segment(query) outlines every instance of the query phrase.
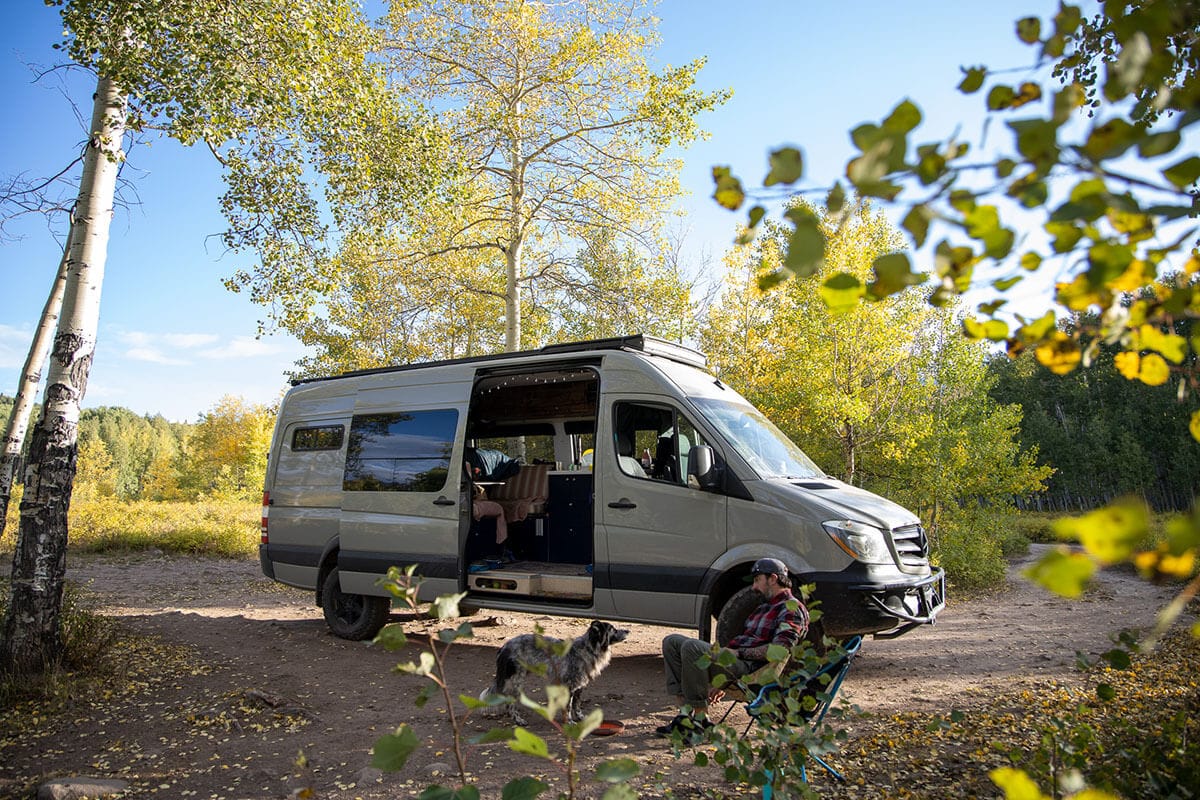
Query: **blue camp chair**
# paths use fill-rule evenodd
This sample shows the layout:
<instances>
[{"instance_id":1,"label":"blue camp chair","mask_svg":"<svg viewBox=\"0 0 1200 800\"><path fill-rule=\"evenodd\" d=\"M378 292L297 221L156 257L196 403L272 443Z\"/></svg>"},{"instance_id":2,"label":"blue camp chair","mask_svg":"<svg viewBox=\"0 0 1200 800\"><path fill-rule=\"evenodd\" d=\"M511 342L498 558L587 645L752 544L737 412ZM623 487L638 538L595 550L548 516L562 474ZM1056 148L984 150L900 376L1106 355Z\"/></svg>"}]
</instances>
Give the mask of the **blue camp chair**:
<instances>
[{"instance_id":1,"label":"blue camp chair","mask_svg":"<svg viewBox=\"0 0 1200 800\"><path fill-rule=\"evenodd\" d=\"M745 695L751 698L744 706L750 719L743 736L756 724L774 726L794 723L798 718L815 731L821 726L836 697L862 642L861 635L849 638L817 671L809 672L798 669ZM810 757L840 782L845 782L845 777L817 755L809 753ZM789 695L800 701L800 709L795 711L795 702L790 719L785 700ZM763 788L763 800L772 800L771 776L768 771L768 782ZM807 769L801 765L801 778L807 783ZM812 703L802 701L805 697L812 697ZM732 704L721 721L732 711Z\"/></svg>"}]
</instances>

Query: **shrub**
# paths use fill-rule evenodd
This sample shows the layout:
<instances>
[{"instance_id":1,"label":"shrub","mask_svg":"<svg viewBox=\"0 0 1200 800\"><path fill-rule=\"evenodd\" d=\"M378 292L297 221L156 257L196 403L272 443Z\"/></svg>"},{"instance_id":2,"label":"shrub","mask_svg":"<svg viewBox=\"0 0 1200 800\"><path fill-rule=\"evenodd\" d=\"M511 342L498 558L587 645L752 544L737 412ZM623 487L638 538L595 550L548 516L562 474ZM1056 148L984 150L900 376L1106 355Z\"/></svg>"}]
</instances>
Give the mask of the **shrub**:
<instances>
[{"instance_id":1,"label":"shrub","mask_svg":"<svg viewBox=\"0 0 1200 800\"><path fill-rule=\"evenodd\" d=\"M105 552L156 548L162 551L241 558L252 556L256 551L259 535L260 506L255 502L243 500L211 499L194 502L121 501L111 497L96 497L72 505L69 532L71 548L87 552Z\"/></svg>"},{"instance_id":2,"label":"shrub","mask_svg":"<svg viewBox=\"0 0 1200 800\"><path fill-rule=\"evenodd\" d=\"M0 708L11 708L18 703L64 700L74 695L78 684L106 676L112 672L114 646L118 640L118 629L113 621L87 608L82 602L80 589L69 580L64 586L60 623L63 651L61 663L50 665L40 676L15 679L7 675L0 675ZM0 620L7 616L10 584L7 579L0 583Z\"/></svg>"},{"instance_id":3,"label":"shrub","mask_svg":"<svg viewBox=\"0 0 1200 800\"><path fill-rule=\"evenodd\" d=\"M1007 566L1003 542L1011 540L1009 515L982 508L954 509L943 515L937 538L934 560L946 570L947 578L953 588L959 591L980 591L1004 584Z\"/></svg>"}]
</instances>

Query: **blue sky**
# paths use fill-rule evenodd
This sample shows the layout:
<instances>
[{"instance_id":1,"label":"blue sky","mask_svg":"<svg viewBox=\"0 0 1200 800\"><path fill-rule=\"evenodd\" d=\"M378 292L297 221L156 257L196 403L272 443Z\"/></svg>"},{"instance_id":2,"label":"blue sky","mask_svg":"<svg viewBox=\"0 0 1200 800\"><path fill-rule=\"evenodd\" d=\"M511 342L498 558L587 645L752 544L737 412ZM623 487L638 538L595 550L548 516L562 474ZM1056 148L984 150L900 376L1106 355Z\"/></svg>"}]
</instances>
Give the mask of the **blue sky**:
<instances>
[{"instance_id":1,"label":"blue sky","mask_svg":"<svg viewBox=\"0 0 1200 800\"><path fill-rule=\"evenodd\" d=\"M1026 67L1033 51L1015 41L1012 22L1031 13L1046 18L1058 7L1052 0L993 2L870 0L829 3L812 0L768 0L733 3L723 0L664 0L659 7L662 63L678 64L703 55L710 59L700 78L705 89L732 87L734 98L701 121L712 137L684 152L683 184L691 195L681 201L688 232L686 253L718 263L743 215L724 211L711 202L711 166L728 164L751 186L765 174L766 153L784 143L802 146L809 178L827 182L839 176L853 150L847 132L862 121L879 121L901 98L912 98L926 114L921 139L944 137L958 128L968 139L979 134L981 97L963 97L955 90L961 66ZM224 226L217 202L223 188L216 165L207 151L161 140L131 149L123 175L130 180L139 204L117 212L111 231L97 350L84 406L118 405L177 421L193 421L225 394L240 395L253 402L272 403L287 386L284 374L304 349L283 333L254 338L264 310L223 287L222 280L247 263L247 256L226 254L217 238ZM30 65L56 65L60 23L57 13L39 0L6 3L0 33L0 87L12 111L0 118L0 178L53 176L77 154L85 134L72 102L88 115L93 82L81 75L62 81L54 73L35 83ZM19 237L0 246L0 392L11 395L62 249L43 220L28 218L11 228Z\"/></svg>"}]
</instances>

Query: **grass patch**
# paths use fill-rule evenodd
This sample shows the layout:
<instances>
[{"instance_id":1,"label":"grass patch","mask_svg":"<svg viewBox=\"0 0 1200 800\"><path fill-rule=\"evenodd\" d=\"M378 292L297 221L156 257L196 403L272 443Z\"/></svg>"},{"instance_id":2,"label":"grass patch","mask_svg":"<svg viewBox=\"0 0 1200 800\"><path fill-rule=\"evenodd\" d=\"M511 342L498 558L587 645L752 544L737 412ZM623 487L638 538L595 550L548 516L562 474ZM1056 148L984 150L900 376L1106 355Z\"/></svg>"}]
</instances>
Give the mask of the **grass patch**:
<instances>
[{"instance_id":1,"label":"grass patch","mask_svg":"<svg viewBox=\"0 0 1200 800\"><path fill-rule=\"evenodd\" d=\"M54 707L77 695L87 686L103 684L117 671L113 656L119 642L119 629L111 620L88 609L82 602L82 591L72 581L64 584L61 617L61 634L63 642L63 654L60 663L50 665L41 675L16 679L6 674L0 674L0 708L9 709L17 706ZM9 580L0 581L0 620L6 618L9 600ZM8 711L0 715L0 730L8 721Z\"/></svg>"},{"instance_id":2,"label":"grass patch","mask_svg":"<svg viewBox=\"0 0 1200 800\"><path fill-rule=\"evenodd\" d=\"M256 555L259 539L260 505L252 500L211 499L193 502L173 501L122 501L112 497L90 497L86 496L73 499L69 521L69 549L75 552L111 553L154 549L171 553L199 554L232 558L248 558ZM16 542L17 526L14 507L0 545L0 549L11 552Z\"/></svg>"}]
</instances>

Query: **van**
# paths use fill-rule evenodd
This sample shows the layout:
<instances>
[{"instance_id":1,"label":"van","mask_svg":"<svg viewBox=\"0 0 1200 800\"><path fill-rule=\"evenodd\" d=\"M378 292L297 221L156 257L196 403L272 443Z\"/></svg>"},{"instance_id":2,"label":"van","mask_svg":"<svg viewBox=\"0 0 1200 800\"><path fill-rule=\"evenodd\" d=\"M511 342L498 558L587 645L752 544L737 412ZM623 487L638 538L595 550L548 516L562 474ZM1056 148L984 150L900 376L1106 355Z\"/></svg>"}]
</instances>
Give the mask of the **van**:
<instances>
[{"instance_id":1,"label":"van","mask_svg":"<svg viewBox=\"0 0 1200 800\"><path fill-rule=\"evenodd\" d=\"M537 350L376 369L296 382L283 399L275 426L264 488L260 559L266 577L312 591L332 632L352 641L373 637L387 620L391 599L378 582L391 566L416 565L422 600L465 591L464 606L615 620L694 629L705 639L726 640L760 599L747 584L751 564L765 555L782 560L800 584L813 584L823 615L815 631L839 638L863 633L890 638L935 620L945 601L945 573L930 564L926 533L915 514L884 498L828 476L747 400L706 370L706 356L692 349L645 335L545 346ZM498 543L496 516L475 516L475 498L501 505L508 536Z\"/></svg>"}]
</instances>

